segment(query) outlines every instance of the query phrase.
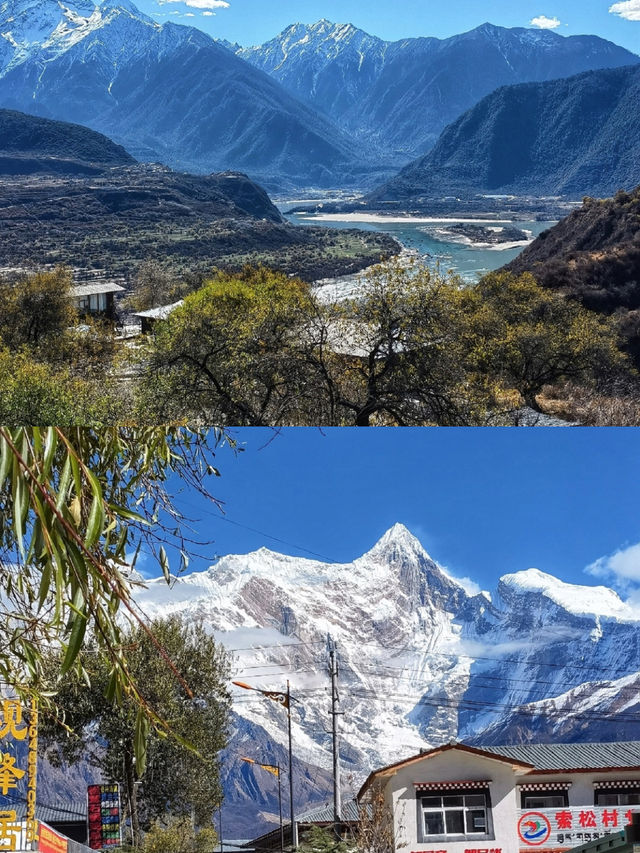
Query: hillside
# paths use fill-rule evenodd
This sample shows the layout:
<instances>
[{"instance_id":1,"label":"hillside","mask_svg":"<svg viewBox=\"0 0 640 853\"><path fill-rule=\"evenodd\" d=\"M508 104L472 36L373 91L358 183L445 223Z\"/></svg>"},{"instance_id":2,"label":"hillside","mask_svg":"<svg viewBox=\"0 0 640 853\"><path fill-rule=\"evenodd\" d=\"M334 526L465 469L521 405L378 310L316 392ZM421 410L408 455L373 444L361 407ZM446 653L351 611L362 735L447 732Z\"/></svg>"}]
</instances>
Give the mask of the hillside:
<instances>
[{"instance_id":1,"label":"hillside","mask_svg":"<svg viewBox=\"0 0 640 853\"><path fill-rule=\"evenodd\" d=\"M168 23L161 26L139 11L129 0L105 0L98 6L84 0L63 5L51 0L9 0L0 10L0 106L89 126L109 135L140 160L160 161L177 168L205 172L235 169L278 186L300 183L319 186L362 179L370 170L363 148L329 120L292 97L278 83L233 54L198 29Z\"/></svg>"},{"instance_id":2,"label":"hillside","mask_svg":"<svg viewBox=\"0 0 640 853\"><path fill-rule=\"evenodd\" d=\"M37 172L95 173L106 167L134 164L135 160L123 147L116 144L107 137L80 125L40 118L15 111L0 109L0 174L27 174Z\"/></svg>"},{"instance_id":3,"label":"hillside","mask_svg":"<svg viewBox=\"0 0 640 853\"><path fill-rule=\"evenodd\" d=\"M241 173L229 172L204 176L175 172L163 166L139 165L112 167L101 175L83 177L34 175L0 177L0 258L7 269L64 263L82 271L106 270L111 274L129 278L144 260L163 260L177 275L206 275L214 266L237 269L248 263L262 263L286 272L300 275L309 280L354 272L397 252L397 244L387 235L294 226L286 222L263 189Z\"/></svg>"},{"instance_id":4,"label":"hillside","mask_svg":"<svg viewBox=\"0 0 640 853\"><path fill-rule=\"evenodd\" d=\"M584 195L610 195L622 188L630 190L640 182L640 66L590 72L567 79L502 88L487 97L446 129L431 152L403 169L397 176L369 195L368 200L373 203L388 200L407 202L430 196L468 195L476 193L580 197Z\"/></svg>"},{"instance_id":5,"label":"hillside","mask_svg":"<svg viewBox=\"0 0 640 853\"><path fill-rule=\"evenodd\" d=\"M622 66L640 61L636 55L599 37L589 35L564 37L555 32L521 28L504 28L487 23L471 31L447 39L411 38L396 42L385 41L348 24L336 24L323 19L311 25L294 23L273 39L260 46L237 49L238 55L276 79L289 93L313 107L356 136L374 141L382 152L395 155L398 163L423 154L433 146L444 127L500 86L526 82L543 81L570 76L589 70Z\"/></svg>"},{"instance_id":6,"label":"hillside","mask_svg":"<svg viewBox=\"0 0 640 853\"><path fill-rule=\"evenodd\" d=\"M548 231L544 232L513 261L506 267L516 273L530 271L543 286L560 290L595 311L618 315L621 329L627 347L640 367L640 186L630 193L620 192L614 198L599 200L587 198L582 206Z\"/></svg>"},{"instance_id":7,"label":"hillside","mask_svg":"<svg viewBox=\"0 0 640 853\"><path fill-rule=\"evenodd\" d=\"M395 525L365 554L343 565L278 554L264 548L249 554L223 556L210 569L177 578L170 590L162 579L149 581L135 598L150 617L179 612L188 620L201 619L235 655L234 677L266 690L280 690L290 678L292 694L297 699L292 716L298 810L329 797L331 760L327 690L326 641L329 632L337 644L340 667L341 752L346 794L354 791L372 768L455 738L489 740L486 730L509 720L511 711L529 703L541 703L592 682L614 679L605 708L597 691L590 702L588 690L582 690L580 710L591 740L616 739L623 700L637 676L640 626L629 606L611 589L569 584L534 568L503 575L493 593L473 593L446 573L402 524ZM252 771L238 759L240 755L260 755L270 762L286 764L286 715L272 702L242 690L235 691L233 737L223 760L225 792L224 820L227 837L248 837L278 813L275 781ZM511 728L504 730L503 742L519 734Z\"/></svg>"}]
</instances>

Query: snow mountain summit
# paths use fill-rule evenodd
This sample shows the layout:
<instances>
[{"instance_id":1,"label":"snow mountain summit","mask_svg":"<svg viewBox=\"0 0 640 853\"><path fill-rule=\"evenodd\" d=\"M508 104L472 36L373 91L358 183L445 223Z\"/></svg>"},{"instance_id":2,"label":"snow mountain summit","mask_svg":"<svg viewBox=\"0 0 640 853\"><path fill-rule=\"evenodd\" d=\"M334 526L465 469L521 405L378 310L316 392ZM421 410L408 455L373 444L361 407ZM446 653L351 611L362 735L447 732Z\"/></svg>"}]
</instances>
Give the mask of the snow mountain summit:
<instances>
[{"instance_id":1,"label":"snow mountain summit","mask_svg":"<svg viewBox=\"0 0 640 853\"><path fill-rule=\"evenodd\" d=\"M554 33L485 25L449 39L417 38L388 43L353 26L322 20L313 25L294 24L265 45L249 49L217 41L197 28L171 23L160 24L138 10L130 0L29 0L4 0L0 5L0 107L85 125L110 137L141 161L160 161L172 167L199 172L241 170L270 189L288 187L372 187L433 146L443 128L499 86L564 77L584 71L638 63L638 56L597 36L562 37Z\"/></svg>"},{"instance_id":2,"label":"snow mountain summit","mask_svg":"<svg viewBox=\"0 0 640 853\"><path fill-rule=\"evenodd\" d=\"M502 576L493 592L474 593L439 566L404 525L396 524L365 554L347 564L333 564L275 553L264 548L249 554L224 556L208 570L177 578L170 590L162 579L152 580L136 598L149 617L177 613L206 623L235 655L234 676L263 689L282 690L289 678L295 702L293 713L298 807L329 800L331 758L326 643L328 634L336 641L340 663L341 753L346 796L374 768L451 739L489 743L554 740L611 740L631 737L638 705L640 621L612 589L568 584L534 568ZM248 752L286 765L286 716L281 707L255 693L239 690L234 702L235 728L223 765L227 814L236 821L227 830L239 838L259 824L267 828L277 808L275 783L252 772L238 757Z\"/></svg>"}]
</instances>

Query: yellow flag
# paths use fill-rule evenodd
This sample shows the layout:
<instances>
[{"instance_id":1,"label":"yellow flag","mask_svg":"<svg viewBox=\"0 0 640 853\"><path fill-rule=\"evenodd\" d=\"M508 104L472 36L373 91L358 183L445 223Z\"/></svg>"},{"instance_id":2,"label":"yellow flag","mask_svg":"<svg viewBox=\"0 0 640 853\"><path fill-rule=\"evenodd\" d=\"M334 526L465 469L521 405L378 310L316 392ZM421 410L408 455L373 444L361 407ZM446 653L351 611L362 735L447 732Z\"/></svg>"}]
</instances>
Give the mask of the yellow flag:
<instances>
[{"instance_id":1,"label":"yellow flag","mask_svg":"<svg viewBox=\"0 0 640 853\"><path fill-rule=\"evenodd\" d=\"M248 763L256 765L266 770L279 778L280 770L278 766L259 763L253 759L246 757L241 757L241 760Z\"/></svg>"}]
</instances>

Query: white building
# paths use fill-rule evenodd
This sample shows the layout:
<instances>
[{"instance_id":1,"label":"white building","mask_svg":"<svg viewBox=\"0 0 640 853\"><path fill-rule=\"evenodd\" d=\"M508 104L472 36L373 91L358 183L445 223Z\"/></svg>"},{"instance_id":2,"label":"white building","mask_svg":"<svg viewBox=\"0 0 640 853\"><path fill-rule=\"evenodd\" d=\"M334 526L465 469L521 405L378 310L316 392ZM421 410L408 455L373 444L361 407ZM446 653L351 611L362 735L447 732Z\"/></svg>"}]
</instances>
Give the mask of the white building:
<instances>
[{"instance_id":1,"label":"white building","mask_svg":"<svg viewBox=\"0 0 640 853\"><path fill-rule=\"evenodd\" d=\"M474 747L454 743L428 751L372 772L357 797L361 801L372 800L378 790L393 815L396 850L419 853L557 853L622 830L631 820L631 811L640 811L640 741L619 743L562 744Z\"/></svg>"},{"instance_id":2,"label":"white building","mask_svg":"<svg viewBox=\"0 0 640 853\"><path fill-rule=\"evenodd\" d=\"M114 294L124 292L125 288L113 282L105 282L99 281L74 285L72 295L76 309L81 314L89 314L104 315L108 317L114 317Z\"/></svg>"}]
</instances>

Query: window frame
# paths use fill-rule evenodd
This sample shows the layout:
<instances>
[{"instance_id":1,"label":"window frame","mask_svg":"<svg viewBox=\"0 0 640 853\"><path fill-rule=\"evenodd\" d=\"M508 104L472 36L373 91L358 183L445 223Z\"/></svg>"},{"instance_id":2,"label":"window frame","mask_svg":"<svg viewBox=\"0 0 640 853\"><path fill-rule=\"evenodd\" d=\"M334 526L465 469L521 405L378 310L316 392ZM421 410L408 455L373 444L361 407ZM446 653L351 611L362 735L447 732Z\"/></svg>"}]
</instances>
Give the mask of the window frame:
<instances>
[{"instance_id":1,"label":"window frame","mask_svg":"<svg viewBox=\"0 0 640 853\"><path fill-rule=\"evenodd\" d=\"M492 816L492 807L489 787L482 788L457 788L433 790L416 790L416 801L418 836L419 843L426 844L433 842L458 842L495 840ZM424 815L426 811L422 804L422 800L430 797L439 797L442 805L439 810L435 807L430 811L439 812L443 815L443 827L446 831L446 825L444 818L446 811L462 811L465 828L465 833L427 834L426 831ZM485 811L485 832L471 833L466 832L467 820L467 813L481 808ZM442 804L445 797L462 796L477 796L484 795L484 806L468 806L463 802L462 806L454 806L446 807Z\"/></svg>"},{"instance_id":2,"label":"window frame","mask_svg":"<svg viewBox=\"0 0 640 853\"><path fill-rule=\"evenodd\" d=\"M520 790L520 806L522 810L532 811L547 808L552 809L556 808L563 809L569 808L569 804L568 789L563 789L560 788L536 791ZM527 797L563 797L563 804L554 806L527 806L525 803Z\"/></svg>"},{"instance_id":3,"label":"window frame","mask_svg":"<svg viewBox=\"0 0 640 853\"><path fill-rule=\"evenodd\" d=\"M640 787L636 786L630 787L621 786L617 788L612 788L608 787L594 790L594 806L605 808L620 808L626 806L636 806L640 805ZM602 794L611 796L614 795L619 797L621 795L635 794L638 798L638 803L628 803L604 804L598 802L598 796Z\"/></svg>"}]
</instances>

